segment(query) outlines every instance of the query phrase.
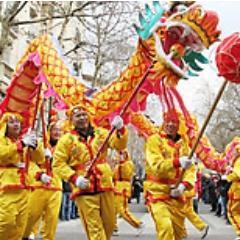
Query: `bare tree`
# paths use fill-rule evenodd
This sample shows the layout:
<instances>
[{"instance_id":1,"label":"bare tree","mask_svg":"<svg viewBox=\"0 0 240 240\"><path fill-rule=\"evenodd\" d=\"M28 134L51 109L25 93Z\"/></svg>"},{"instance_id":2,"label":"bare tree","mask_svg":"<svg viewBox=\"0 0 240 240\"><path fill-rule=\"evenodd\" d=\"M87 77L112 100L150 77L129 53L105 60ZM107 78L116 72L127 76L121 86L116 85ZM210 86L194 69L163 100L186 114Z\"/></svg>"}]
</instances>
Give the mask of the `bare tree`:
<instances>
[{"instance_id":1,"label":"bare tree","mask_svg":"<svg viewBox=\"0 0 240 240\"><path fill-rule=\"evenodd\" d=\"M133 50L132 44L129 43L136 35L129 21L134 17L133 23L138 16L137 12L140 4L136 2L103 2L99 1L61 2L51 1L43 2L39 1L35 2L23 2L17 1L15 2L9 2L1 3L0 30L1 28L0 43L0 56L5 48L11 44L12 39L10 35L12 29L18 27L24 35L28 35L30 40L40 34L40 30L32 33L31 29L36 29L31 27L30 31L24 26L29 26L42 24L44 32L54 33L60 41L66 56L74 63L77 70L82 67L81 63L87 59L89 65L94 69L90 75L93 79L92 86L100 85L104 85L118 75L128 60ZM73 19L78 21L75 31L75 36L68 36L67 31L69 24ZM21 16L21 12L27 7L36 8L37 15L33 17L26 15Z\"/></svg>"},{"instance_id":2,"label":"bare tree","mask_svg":"<svg viewBox=\"0 0 240 240\"><path fill-rule=\"evenodd\" d=\"M11 2L7 3L1 2L0 5L0 49L0 56L2 53L3 49L7 46L11 44L10 32L11 28L11 23L12 23L14 19L25 6L28 3L26 2L14 1L16 2ZM6 4L5 8L4 5L4 4Z\"/></svg>"},{"instance_id":3,"label":"bare tree","mask_svg":"<svg viewBox=\"0 0 240 240\"><path fill-rule=\"evenodd\" d=\"M236 84L229 84L228 87L223 96L222 101L219 107L216 111L214 119L209 131L209 135L211 140L215 146L216 146L219 151L222 151L229 142L236 136L240 135L240 123L239 119L240 115L240 109L239 105L240 99L240 87Z\"/></svg>"},{"instance_id":4,"label":"bare tree","mask_svg":"<svg viewBox=\"0 0 240 240\"><path fill-rule=\"evenodd\" d=\"M129 41L135 36L136 40L136 35L129 21L132 17L134 11L138 10L138 4L133 2L108 2L101 5L92 5L83 12L88 16L92 16L92 18L78 17L79 23L82 25L84 33L80 38L80 40L73 49L68 52L69 55L73 51L77 52L78 57L77 61L83 61L87 60L89 66L94 69L92 72L92 80L93 78L92 86L103 86L119 74L123 67L129 59L130 56L133 51L133 48Z\"/></svg>"},{"instance_id":5,"label":"bare tree","mask_svg":"<svg viewBox=\"0 0 240 240\"><path fill-rule=\"evenodd\" d=\"M71 18L79 17L83 17L83 10L89 6L93 4L101 5L101 2L97 3L89 1L83 2L78 2L78 4L73 4L73 1L67 2L61 2L53 1L43 2L39 1L35 2L31 2L25 1L26 2L16 1L11 2L1 2L0 5L0 55L1 55L6 46L10 45L12 41L10 34L13 28L24 26L42 23L48 24L54 20L60 20L61 28L60 33L58 37L61 41L63 33L66 28L67 24ZM34 6L38 8L44 7L49 11L40 11L42 16L36 16L32 19L30 16L26 16L19 18L24 8L29 7L28 5ZM84 15L84 17L92 17L88 16Z\"/></svg>"}]
</instances>

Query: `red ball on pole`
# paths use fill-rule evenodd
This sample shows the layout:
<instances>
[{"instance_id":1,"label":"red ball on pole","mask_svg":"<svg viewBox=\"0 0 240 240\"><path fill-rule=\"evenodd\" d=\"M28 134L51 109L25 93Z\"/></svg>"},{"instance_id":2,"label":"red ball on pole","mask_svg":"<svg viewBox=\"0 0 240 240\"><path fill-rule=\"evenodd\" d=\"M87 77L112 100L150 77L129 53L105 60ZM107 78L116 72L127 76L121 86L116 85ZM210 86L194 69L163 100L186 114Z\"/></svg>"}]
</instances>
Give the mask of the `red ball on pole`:
<instances>
[{"instance_id":1,"label":"red ball on pole","mask_svg":"<svg viewBox=\"0 0 240 240\"><path fill-rule=\"evenodd\" d=\"M218 47L216 51L216 63L219 73L219 75L224 77L227 80L236 83L240 83L240 33L233 33L233 34L223 40Z\"/></svg>"}]
</instances>

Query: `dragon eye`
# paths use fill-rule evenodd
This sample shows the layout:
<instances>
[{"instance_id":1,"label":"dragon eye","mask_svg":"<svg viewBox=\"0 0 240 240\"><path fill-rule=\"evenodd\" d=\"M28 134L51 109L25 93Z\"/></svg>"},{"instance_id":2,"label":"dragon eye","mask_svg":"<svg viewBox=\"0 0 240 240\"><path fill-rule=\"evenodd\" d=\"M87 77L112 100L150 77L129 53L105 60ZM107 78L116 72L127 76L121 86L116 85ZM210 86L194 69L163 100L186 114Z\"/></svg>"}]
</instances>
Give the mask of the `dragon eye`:
<instances>
[{"instance_id":1,"label":"dragon eye","mask_svg":"<svg viewBox=\"0 0 240 240\"><path fill-rule=\"evenodd\" d=\"M178 12L182 12L186 10L187 8L188 7L182 4L181 4L177 6L176 7L176 11Z\"/></svg>"}]
</instances>

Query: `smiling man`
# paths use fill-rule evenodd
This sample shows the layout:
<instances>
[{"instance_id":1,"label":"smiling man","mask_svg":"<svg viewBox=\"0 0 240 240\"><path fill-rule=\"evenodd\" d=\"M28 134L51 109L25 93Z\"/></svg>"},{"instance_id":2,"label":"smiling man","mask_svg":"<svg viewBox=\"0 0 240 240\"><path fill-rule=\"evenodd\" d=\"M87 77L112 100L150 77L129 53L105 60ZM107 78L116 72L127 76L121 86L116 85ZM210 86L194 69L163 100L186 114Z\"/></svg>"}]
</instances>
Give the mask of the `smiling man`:
<instances>
[{"instance_id":1,"label":"smiling man","mask_svg":"<svg viewBox=\"0 0 240 240\"><path fill-rule=\"evenodd\" d=\"M158 240L182 240L185 236L184 217L183 206L184 208L183 194L186 189L191 189L193 186L195 178L194 171L194 166L192 166L191 161L187 158L189 150L186 137L179 134L179 123L178 114L174 111L170 111L164 114L164 120L163 127L158 133L154 134L147 139L146 146L146 180L144 183L144 190L147 204L156 226ZM187 169L180 184L176 186L180 176L180 172L184 169Z\"/></svg>"},{"instance_id":2,"label":"smiling man","mask_svg":"<svg viewBox=\"0 0 240 240\"><path fill-rule=\"evenodd\" d=\"M72 124L73 130L63 136L59 141L56 147L53 164L54 170L59 174L62 179L71 183L73 191L72 192L72 198L75 199L82 222L85 228L86 234L89 240L93 240L97 239L106 240L110 239L114 229L115 219L114 205L113 182L112 178L113 174L109 164L108 164L106 159L107 153L107 148L114 148L119 151L124 149L126 147L127 139L127 131L123 125L123 120L118 116L115 117L112 124L116 129L115 133L113 134L108 143L93 167L88 178L85 177L87 169L101 145L108 135L108 130L98 127L94 127L91 122L91 112L84 105L79 105L72 108L69 112L69 117Z\"/></svg>"}]
</instances>

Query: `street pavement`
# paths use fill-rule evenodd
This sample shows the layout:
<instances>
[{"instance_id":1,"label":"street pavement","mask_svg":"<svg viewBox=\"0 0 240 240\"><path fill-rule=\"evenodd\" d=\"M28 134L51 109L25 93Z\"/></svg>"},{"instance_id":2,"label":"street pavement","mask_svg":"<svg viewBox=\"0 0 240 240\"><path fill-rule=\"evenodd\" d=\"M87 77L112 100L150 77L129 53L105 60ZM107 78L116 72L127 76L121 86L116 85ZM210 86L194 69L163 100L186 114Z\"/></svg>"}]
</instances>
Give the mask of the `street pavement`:
<instances>
[{"instance_id":1,"label":"street pavement","mask_svg":"<svg viewBox=\"0 0 240 240\"><path fill-rule=\"evenodd\" d=\"M138 239L147 240L152 240L156 239L155 227L150 215L147 211L146 207L142 204L131 203L130 206L131 211L133 212L135 216L145 223L145 227L141 231L137 230L132 227L122 219L120 218L118 222L119 229L118 236L113 236L111 240L134 240ZM210 206L206 205L200 204L199 209L200 214L203 220L207 222L210 227L209 233L207 238L204 239L211 240L233 240L236 236L233 231L232 226L227 224L223 217L220 218L214 215L214 213L210 213ZM79 219L74 220L63 222L61 221L59 222L56 236L56 240L87 240L87 239L84 233L83 228ZM197 240L201 239L200 233L187 221L186 226L189 235L187 239L192 240Z\"/></svg>"}]
</instances>

